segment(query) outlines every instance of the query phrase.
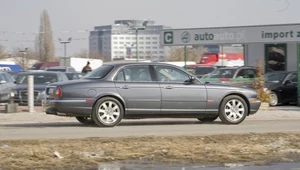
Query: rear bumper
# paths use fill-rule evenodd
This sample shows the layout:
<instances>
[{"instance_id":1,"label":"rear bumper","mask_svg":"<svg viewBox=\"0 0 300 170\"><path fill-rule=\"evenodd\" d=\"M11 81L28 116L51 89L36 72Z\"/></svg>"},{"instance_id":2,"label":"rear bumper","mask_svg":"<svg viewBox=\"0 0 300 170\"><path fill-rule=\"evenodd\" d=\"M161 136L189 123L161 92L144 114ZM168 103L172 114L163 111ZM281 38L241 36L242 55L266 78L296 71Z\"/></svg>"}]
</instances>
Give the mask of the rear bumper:
<instances>
[{"instance_id":1,"label":"rear bumper","mask_svg":"<svg viewBox=\"0 0 300 170\"><path fill-rule=\"evenodd\" d=\"M46 114L62 116L90 116L92 112L92 109L93 103L86 103L85 100L43 100L42 103L42 107L46 110Z\"/></svg>"},{"instance_id":2,"label":"rear bumper","mask_svg":"<svg viewBox=\"0 0 300 170\"><path fill-rule=\"evenodd\" d=\"M250 109L248 110L250 110L249 114L251 115L257 113L257 112L259 109L261 105L261 101L257 99L250 99L249 101L250 105Z\"/></svg>"}]
</instances>

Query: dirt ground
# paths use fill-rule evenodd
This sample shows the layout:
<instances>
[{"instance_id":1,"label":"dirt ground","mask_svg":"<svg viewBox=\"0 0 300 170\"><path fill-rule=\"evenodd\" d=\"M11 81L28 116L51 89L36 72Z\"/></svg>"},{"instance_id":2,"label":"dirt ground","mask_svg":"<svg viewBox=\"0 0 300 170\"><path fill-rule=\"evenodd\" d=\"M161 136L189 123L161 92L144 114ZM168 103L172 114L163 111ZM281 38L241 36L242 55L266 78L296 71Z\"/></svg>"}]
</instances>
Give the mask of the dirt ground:
<instances>
[{"instance_id":1,"label":"dirt ground","mask_svg":"<svg viewBox=\"0 0 300 170\"><path fill-rule=\"evenodd\" d=\"M260 163L268 161L289 161L300 157L300 134L284 133L252 134L238 134L234 135L228 134L224 135L202 136L161 137L134 137L112 138L93 138L65 140L22 140L0 141L0 167L6 170L21 169L49 169L72 168L78 168L82 169L96 167L101 162L107 162L121 160L143 160L159 162L180 162L203 163L228 163L249 162ZM63 159L53 155L56 150Z\"/></svg>"}]
</instances>

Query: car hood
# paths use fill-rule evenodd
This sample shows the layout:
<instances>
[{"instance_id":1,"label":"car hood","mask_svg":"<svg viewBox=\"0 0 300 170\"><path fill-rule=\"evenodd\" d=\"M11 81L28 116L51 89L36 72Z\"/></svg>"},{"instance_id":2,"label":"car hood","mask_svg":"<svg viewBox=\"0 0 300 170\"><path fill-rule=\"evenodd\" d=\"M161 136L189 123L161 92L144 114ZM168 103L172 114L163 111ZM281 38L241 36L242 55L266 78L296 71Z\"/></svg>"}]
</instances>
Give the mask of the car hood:
<instances>
[{"instance_id":1,"label":"car hood","mask_svg":"<svg viewBox=\"0 0 300 170\"><path fill-rule=\"evenodd\" d=\"M34 90L43 91L44 91L47 85L48 84L34 84ZM26 84L17 84L15 88L15 90L19 91L20 90L28 90L28 85Z\"/></svg>"}]
</instances>

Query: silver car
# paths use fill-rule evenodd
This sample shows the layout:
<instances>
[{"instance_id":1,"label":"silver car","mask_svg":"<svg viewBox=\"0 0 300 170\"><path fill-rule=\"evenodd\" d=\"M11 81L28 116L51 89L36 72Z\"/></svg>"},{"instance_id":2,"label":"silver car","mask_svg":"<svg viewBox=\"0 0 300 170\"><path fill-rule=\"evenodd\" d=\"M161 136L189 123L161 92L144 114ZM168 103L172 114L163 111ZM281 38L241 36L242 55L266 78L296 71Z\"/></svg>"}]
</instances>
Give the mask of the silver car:
<instances>
[{"instance_id":1,"label":"silver car","mask_svg":"<svg viewBox=\"0 0 300 170\"><path fill-rule=\"evenodd\" d=\"M216 84L203 82L182 68L173 65L158 63L109 63L101 66L88 74L79 80L49 84L46 88L47 99L44 102L47 114L63 116L71 116L76 117L78 121L84 124L96 124L100 126L109 127L117 126L123 118L195 118L203 122L212 122L219 117L225 124L239 124L248 116L257 112L261 104L257 97L257 92L252 89L221 84Z\"/></svg>"}]
</instances>

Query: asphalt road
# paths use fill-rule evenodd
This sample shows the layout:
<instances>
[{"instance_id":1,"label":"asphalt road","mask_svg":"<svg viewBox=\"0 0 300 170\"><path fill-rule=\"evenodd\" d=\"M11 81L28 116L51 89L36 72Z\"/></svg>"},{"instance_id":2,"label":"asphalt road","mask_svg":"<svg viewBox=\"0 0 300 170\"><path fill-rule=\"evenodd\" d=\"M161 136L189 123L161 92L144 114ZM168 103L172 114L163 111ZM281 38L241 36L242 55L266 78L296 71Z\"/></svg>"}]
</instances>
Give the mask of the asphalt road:
<instances>
[{"instance_id":1,"label":"asphalt road","mask_svg":"<svg viewBox=\"0 0 300 170\"><path fill-rule=\"evenodd\" d=\"M206 135L226 133L248 133L253 132L257 133L274 132L300 132L300 119L274 120L246 120L242 123L238 125L225 125L218 121L211 123L202 123L193 119L165 119L161 120L151 119L147 119L143 120L124 120L117 126L113 128L103 128L95 126L86 126L74 121L66 122L34 123L0 124L0 140L13 139L33 139L68 138L104 137L138 136L154 135L163 136L190 135Z\"/></svg>"}]
</instances>

